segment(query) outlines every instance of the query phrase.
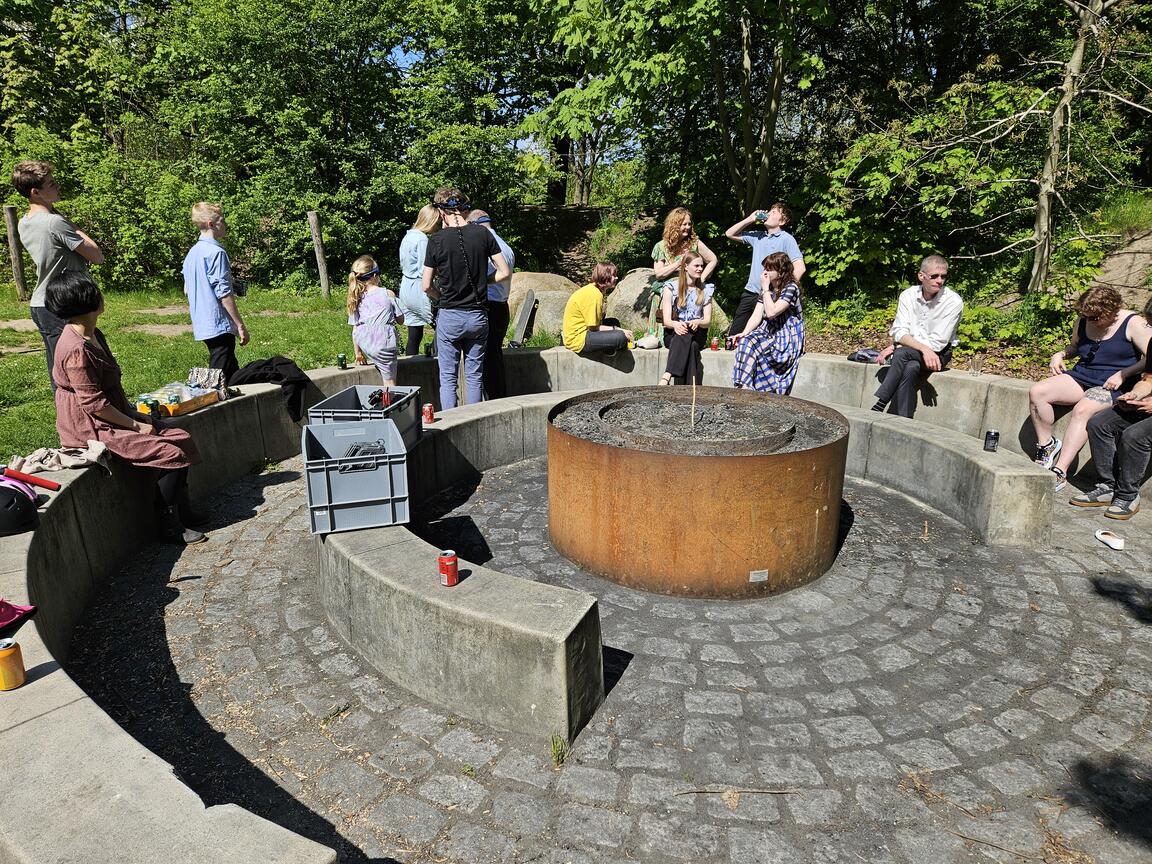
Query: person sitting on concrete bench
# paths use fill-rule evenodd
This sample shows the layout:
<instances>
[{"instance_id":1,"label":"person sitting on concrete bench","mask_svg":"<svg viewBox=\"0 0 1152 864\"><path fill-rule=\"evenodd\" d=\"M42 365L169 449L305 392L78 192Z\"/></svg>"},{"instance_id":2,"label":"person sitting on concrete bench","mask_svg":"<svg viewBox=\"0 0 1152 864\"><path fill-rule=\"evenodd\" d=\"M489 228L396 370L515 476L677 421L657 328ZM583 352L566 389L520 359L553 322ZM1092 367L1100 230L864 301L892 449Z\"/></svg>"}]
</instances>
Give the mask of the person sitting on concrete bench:
<instances>
[{"instance_id":1,"label":"person sitting on concrete bench","mask_svg":"<svg viewBox=\"0 0 1152 864\"><path fill-rule=\"evenodd\" d=\"M157 484L161 540L179 545L205 541L205 534L188 526L202 525L208 518L192 510L188 500L187 479L189 467L202 461L190 434L136 411L129 403L121 384L121 370L96 322L104 310L104 298L87 270L66 270L46 288L47 308L66 323L55 348L53 375L56 388L57 429L62 447L85 447L92 439L103 443L110 452L134 466L159 469Z\"/></svg>"},{"instance_id":2,"label":"person sitting on concrete bench","mask_svg":"<svg viewBox=\"0 0 1152 864\"><path fill-rule=\"evenodd\" d=\"M1118 397L1112 409L1097 413L1087 421L1087 435L1091 445L1093 462L1099 481L1095 487L1070 499L1071 504L1082 507L1106 507L1105 517L1122 520L1130 519L1140 508L1140 487L1152 455L1152 351L1146 356L1143 374L1130 391ZM1152 300L1144 312L1146 318L1152 317Z\"/></svg>"},{"instance_id":3,"label":"person sitting on concrete bench","mask_svg":"<svg viewBox=\"0 0 1152 864\"><path fill-rule=\"evenodd\" d=\"M564 346L579 354L602 352L612 354L621 349L626 348L633 337L631 332L621 327L615 319L604 320L604 298L615 286L618 280L618 273L615 264L601 262L595 265L591 282L574 292L567 301L563 315L562 332Z\"/></svg>"},{"instance_id":4,"label":"person sitting on concrete bench","mask_svg":"<svg viewBox=\"0 0 1152 864\"><path fill-rule=\"evenodd\" d=\"M891 365L883 382L875 393L877 400L871 410L883 413L894 399L894 414L912 418L916 404L916 395L922 375L939 371L950 362L953 349L957 342L957 329L963 310L963 301L957 293L946 287L948 263L941 255L931 255L923 259L917 275L919 285L911 286L901 293L891 332L893 343L881 352L878 362L883 363L891 356Z\"/></svg>"}]
</instances>

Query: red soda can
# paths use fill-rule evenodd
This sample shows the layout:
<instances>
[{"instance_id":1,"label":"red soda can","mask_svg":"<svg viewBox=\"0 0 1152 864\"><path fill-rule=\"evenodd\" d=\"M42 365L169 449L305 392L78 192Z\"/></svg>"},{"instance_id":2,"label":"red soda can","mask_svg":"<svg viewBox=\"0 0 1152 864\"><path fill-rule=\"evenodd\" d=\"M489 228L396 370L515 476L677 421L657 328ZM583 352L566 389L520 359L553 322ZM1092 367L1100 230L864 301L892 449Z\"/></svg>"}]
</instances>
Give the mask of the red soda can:
<instances>
[{"instance_id":1,"label":"red soda can","mask_svg":"<svg viewBox=\"0 0 1152 864\"><path fill-rule=\"evenodd\" d=\"M718 337L712 337L710 344L710 348L713 352L719 350L719 341Z\"/></svg>"},{"instance_id":2,"label":"red soda can","mask_svg":"<svg viewBox=\"0 0 1152 864\"><path fill-rule=\"evenodd\" d=\"M433 406L430 402L423 405L422 412L423 422L430 424L435 421L435 414Z\"/></svg>"},{"instance_id":3,"label":"red soda can","mask_svg":"<svg viewBox=\"0 0 1152 864\"><path fill-rule=\"evenodd\" d=\"M444 550L439 553L438 560L438 564L440 579L440 584L444 587L452 587L458 584L459 580L458 565L458 561L456 553L452 550Z\"/></svg>"}]
</instances>

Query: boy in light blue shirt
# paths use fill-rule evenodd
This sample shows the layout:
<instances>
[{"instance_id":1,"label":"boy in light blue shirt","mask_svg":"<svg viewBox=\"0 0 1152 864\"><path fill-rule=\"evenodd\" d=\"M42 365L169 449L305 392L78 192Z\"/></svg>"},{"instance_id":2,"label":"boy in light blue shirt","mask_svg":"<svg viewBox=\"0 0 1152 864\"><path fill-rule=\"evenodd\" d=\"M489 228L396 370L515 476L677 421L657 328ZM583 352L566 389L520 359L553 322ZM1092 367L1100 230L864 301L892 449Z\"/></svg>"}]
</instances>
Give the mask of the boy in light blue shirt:
<instances>
[{"instance_id":1,"label":"boy in light blue shirt","mask_svg":"<svg viewBox=\"0 0 1152 864\"><path fill-rule=\"evenodd\" d=\"M209 351L209 368L221 369L226 383L239 368L235 352L237 338L241 346L248 344L249 334L237 308L228 254L219 241L226 236L227 228L220 205L200 201L192 207L192 221L200 230L200 238L187 254L183 264L185 291L189 301L194 339L204 342Z\"/></svg>"},{"instance_id":2,"label":"boy in light blue shirt","mask_svg":"<svg viewBox=\"0 0 1152 864\"><path fill-rule=\"evenodd\" d=\"M776 202L766 211L754 211L728 229L724 234L729 238L751 246L753 254L748 280L732 320L729 336L742 333L752 314L761 295L762 262L767 255L777 252L785 252L792 263L794 280L798 283L806 270L802 254L793 236L783 229L791 220L790 209L782 202Z\"/></svg>"}]
</instances>

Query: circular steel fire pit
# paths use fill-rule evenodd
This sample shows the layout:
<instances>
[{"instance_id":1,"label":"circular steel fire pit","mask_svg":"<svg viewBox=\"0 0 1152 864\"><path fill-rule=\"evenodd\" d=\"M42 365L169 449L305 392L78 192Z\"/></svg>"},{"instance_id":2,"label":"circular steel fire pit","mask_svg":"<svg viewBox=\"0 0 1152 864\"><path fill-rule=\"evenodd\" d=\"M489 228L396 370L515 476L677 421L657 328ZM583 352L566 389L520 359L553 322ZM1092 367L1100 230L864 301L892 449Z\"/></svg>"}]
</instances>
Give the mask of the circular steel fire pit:
<instances>
[{"instance_id":1,"label":"circular steel fire pit","mask_svg":"<svg viewBox=\"0 0 1152 864\"><path fill-rule=\"evenodd\" d=\"M835 410L799 399L724 388L697 387L695 411L689 387L642 387L589 393L558 403L548 415L549 530L553 544L562 554L591 571L624 585L660 593L714 598L755 596L789 590L821 576L835 560L849 423Z\"/></svg>"}]
</instances>

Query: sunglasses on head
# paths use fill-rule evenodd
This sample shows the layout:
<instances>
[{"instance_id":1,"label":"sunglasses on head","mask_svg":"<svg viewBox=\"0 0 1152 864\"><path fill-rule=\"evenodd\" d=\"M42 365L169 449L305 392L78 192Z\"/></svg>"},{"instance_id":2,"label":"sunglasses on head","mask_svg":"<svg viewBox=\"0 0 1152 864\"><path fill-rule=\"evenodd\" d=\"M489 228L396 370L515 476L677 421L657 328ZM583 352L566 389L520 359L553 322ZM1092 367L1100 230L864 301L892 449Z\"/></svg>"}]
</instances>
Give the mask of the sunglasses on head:
<instances>
[{"instance_id":1,"label":"sunglasses on head","mask_svg":"<svg viewBox=\"0 0 1152 864\"><path fill-rule=\"evenodd\" d=\"M379 273L379 269L378 266L362 274L355 274L357 281L364 281Z\"/></svg>"}]
</instances>

